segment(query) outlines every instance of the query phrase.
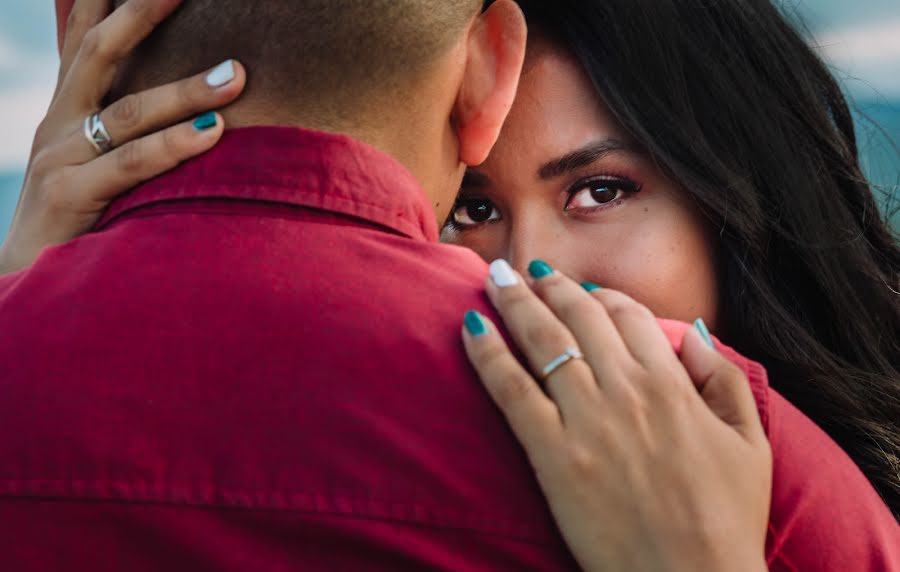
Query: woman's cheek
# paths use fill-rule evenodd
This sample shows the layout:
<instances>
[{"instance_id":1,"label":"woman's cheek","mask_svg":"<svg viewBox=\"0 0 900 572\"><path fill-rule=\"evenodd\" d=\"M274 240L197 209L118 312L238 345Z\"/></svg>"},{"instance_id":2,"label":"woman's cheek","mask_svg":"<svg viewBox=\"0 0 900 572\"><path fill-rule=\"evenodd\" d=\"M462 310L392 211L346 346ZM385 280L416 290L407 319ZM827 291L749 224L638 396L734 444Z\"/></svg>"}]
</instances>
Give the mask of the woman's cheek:
<instances>
[{"instance_id":1,"label":"woman's cheek","mask_svg":"<svg viewBox=\"0 0 900 572\"><path fill-rule=\"evenodd\" d=\"M593 239L578 241L596 246L582 252L581 261L591 261L586 267L581 268L579 274L602 285L622 291L649 307L658 317L690 322L701 316L714 330L718 305L717 287L711 247L702 229L689 216L676 212L666 216L646 216L638 223L599 227ZM645 215L652 215L652 209L648 209Z\"/></svg>"}]
</instances>

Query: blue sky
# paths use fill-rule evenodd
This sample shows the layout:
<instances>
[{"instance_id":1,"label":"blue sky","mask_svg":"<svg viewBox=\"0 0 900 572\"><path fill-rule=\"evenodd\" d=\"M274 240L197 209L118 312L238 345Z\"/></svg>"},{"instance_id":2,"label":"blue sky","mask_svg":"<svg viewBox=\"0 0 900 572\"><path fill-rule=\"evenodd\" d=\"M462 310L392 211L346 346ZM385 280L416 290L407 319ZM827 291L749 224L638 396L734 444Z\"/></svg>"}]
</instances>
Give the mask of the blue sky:
<instances>
[{"instance_id":1,"label":"blue sky","mask_svg":"<svg viewBox=\"0 0 900 572\"><path fill-rule=\"evenodd\" d=\"M882 100L900 101L900 1L896 0L783 0L784 7L801 15L814 37L813 41L833 64L836 72L856 99L863 102ZM0 140L0 172L21 169L27 160L32 133L46 110L56 79L56 40L52 0L0 0L3 6L0 12L0 106L5 134ZM892 133L896 139L900 139L900 133Z\"/></svg>"},{"instance_id":2,"label":"blue sky","mask_svg":"<svg viewBox=\"0 0 900 572\"><path fill-rule=\"evenodd\" d=\"M806 21L813 37L812 42L818 45L856 101L864 102L892 100L900 107L900 0L782 0L786 10L798 13ZM0 141L0 171L19 171L26 163L33 132L45 111L54 87L57 61L55 39L55 26L52 0L0 0L0 114L5 132ZM900 140L900 131L890 134Z\"/></svg>"}]
</instances>

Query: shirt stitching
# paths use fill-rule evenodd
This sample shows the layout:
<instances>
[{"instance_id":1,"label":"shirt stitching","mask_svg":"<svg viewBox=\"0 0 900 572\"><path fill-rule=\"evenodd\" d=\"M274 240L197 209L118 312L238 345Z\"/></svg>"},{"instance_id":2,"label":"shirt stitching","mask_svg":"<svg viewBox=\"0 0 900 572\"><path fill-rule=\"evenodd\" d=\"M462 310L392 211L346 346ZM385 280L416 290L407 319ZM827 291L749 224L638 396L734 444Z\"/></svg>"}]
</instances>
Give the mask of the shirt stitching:
<instances>
[{"instance_id":1,"label":"shirt stitching","mask_svg":"<svg viewBox=\"0 0 900 572\"><path fill-rule=\"evenodd\" d=\"M114 222L128 217L132 211L163 203L170 203L209 200L222 200L257 203L265 202L300 208L313 208L369 220L398 231L411 238L427 238L429 234L411 220L398 217L397 209L388 208L378 204L331 194L323 194L315 191L275 185L254 185L253 196L235 196L224 193L224 189L234 191L234 187L226 185L202 185L197 189L191 189L191 196L185 196L185 188L174 189L168 186L166 192L160 192L153 198L143 196L138 200L126 201L101 221L94 230L103 230ZM262 198L260 194L273 191L277 193L290 193L293 199L303 198L308 200L280 200L270 197ZM377 212L377 218L361 211L360 206ZM314 201L309 198L319 199Z\"/></svg>"},{"instance_id":2,"label":"shirt stitching","mask_svg":"<svg viewBox=\"0 0 900 572\"><path fill-rule=\"evenodd\" d=\"M67 480L24 479L0 481L0 497L15 498L29 497L51 499L72 502L118 502L126 504L146 503L173 506L291 511L363 518L380 521L386 520L470 531L508 537L535 544L549 544L550 538L529 525L504 519L467 513L410 502L401 502L316 492L280 491L258 491L220 488L201 491L189 486L156 486L142 483Z\"/></svg>"}]
</instances>

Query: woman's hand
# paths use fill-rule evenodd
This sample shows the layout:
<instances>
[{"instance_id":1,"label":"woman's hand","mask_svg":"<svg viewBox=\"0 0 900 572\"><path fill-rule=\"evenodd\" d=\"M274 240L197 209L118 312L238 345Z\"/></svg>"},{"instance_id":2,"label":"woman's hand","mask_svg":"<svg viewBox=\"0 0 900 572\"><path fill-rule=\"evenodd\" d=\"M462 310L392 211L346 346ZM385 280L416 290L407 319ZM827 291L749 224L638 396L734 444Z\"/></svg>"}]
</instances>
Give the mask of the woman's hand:
<instances>
[{"instance_id":1,"label":"woman's hand","mask_svg":"<svg viewBox=\"0 0 900 572\"><path fill-rule=\"evenodd\" d=\"M685 335L680 362L652 313L620 292L598 289L590 292L542 263L533 263L533 290L502 260L494 264L487 291L534 372L541 372L568 348L577 348L584 356L565 361L546 378L546 394L535 377L518 362L488 318L469 312L463 336L469 357L527 453L563 535L582 567L587 571L698 570L765 570L764 547L771 493L772 455L745 375L710 347L695 327Z\"/></svg>"},{"instance_id":2,"label":"woman's hand","mask_svg":"<svg viewBox=\"0 0 900 572\"><path fill-rule=\"evenodd\" d=\"M112 199L144 181L214 147L225 129L220 115L207 115L194 124L193 117L204 111L221 107L235 100L244 88L247 75L237 62L227 62L214 71L126 97L103 109L100 115L115 148L104 156L98 153L85 136L85 118L99 110L115 78L117 68L149 33L178 7L180 0L130 0L108 16L109 0L77 0L69 19L57 87L47 115L37 130L22 193L8 237L0 248L0 274L30 266L42 248L67 241L89 230Z\"/></svg>"}]
</instances>

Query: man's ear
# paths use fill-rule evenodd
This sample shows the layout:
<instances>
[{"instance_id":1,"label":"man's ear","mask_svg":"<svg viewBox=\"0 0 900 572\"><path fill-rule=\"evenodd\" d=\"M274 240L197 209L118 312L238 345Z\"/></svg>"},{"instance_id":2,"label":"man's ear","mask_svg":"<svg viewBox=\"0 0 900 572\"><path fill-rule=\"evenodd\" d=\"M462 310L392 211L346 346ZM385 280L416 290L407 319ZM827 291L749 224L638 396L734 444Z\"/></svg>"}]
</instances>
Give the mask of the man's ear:
<instances>
[{"instance_id":1,"label":"man's ear","mask_svg":"<svg viewBox=\"0 0 900 572\"><path fill-rule=\"evenodd\" d=\"M498 137L515 98L523 66L527 40L527 24L521 9L514 0L497 0L489 9L479 16L472 28L468 39L466 67L458 97L454 108L453 119L460 145L460 161L469 166L479 165L486 160Z\"/></svg>"}]
</instances>

